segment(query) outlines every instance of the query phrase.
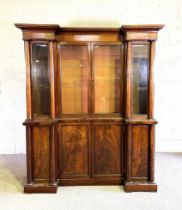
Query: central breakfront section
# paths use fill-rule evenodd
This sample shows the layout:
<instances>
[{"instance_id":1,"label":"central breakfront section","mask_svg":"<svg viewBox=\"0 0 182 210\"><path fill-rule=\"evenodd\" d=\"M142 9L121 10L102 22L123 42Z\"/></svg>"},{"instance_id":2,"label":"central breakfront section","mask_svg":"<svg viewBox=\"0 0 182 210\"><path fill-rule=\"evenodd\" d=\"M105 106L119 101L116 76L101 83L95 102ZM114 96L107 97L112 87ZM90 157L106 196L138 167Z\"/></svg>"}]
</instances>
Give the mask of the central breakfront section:
<instances>
[{"instance_id":1,"label":"central breakfront section","mask_svg":"<svg viewBox=\"0 0 182 210\"><path fill-rule=\"evenodd\" d=\"M153 67L155 44L157 37L157 31L163 27L159 25L124 26L120 29L104 28L61 28L57 25L15 24L18 28L22 29L25 46L26 69L27 117L25 122L27 137L27 184L24 192L56 192L57 185L102 185L109 184L125 185L125 191L157 191L157 186L154 182L154 126L156 122L153 117L154 93Z\"/></svg>"},{"instance_id":2,"label":"central breakfront section","mask_svg":"<svg viewBox=\"0 0 182 210\"><path fill-rule=\"evenodd\" d=\"M59 155L59 176L61 185L65 183L78 184L107 184L111 183L116 184L120 184L123 177L123 170L124 150L123 137L124 133L123 128L123 100L123 78L122 74L123 70L123 46L121 42L93 42L88 40L87 42L71 42L64 40L68 42L60 42L58 48L59 53L60 93L59 119L58 126L58 142L60 150Z\"/></svg>"}]
</instances>

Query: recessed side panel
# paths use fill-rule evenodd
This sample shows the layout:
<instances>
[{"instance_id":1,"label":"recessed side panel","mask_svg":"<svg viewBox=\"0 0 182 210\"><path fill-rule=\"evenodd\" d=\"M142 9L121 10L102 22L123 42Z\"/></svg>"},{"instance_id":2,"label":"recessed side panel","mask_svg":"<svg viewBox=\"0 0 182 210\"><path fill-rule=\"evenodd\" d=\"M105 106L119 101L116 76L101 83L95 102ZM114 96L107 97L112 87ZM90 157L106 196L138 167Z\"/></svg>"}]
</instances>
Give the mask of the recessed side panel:
<instances>
[{"instance_id":1,"label":"recessed side panel","mask_svg":"<svg viewBox=\"0 0 182 210\"><path fill-rule=\"evenodd\" d=\"M93 174L94 172L94 176L99 175L120 175L122 172L122 160L121 156L123 155L122 152L122 148L123 144L122 139L123 141L122 134L122 130L121 125L109 124L95 124L94 127L93 141L94 169Z\"/></svg>"},{"instance_id":2,"label":"recessed side panel","mask_svg":"<svg viewBox=\"0 0 182 210\"><path fill-rule=\"evenodd\" d=\"M32 128L32 132L33 156L33 179L36 180L36 179L48 180L49 178L49 168L50 154L49 150L50 146L50 127L48 126L33 126Z\"/></svg>"},{"instance_id":3,"label":"recessed side panel","mask_svg":"<svg viewBox=\"0 0 182 210\"><path fill-rule=\"evenodd\" d=\"M131 172L133 177L147 178L148 177L149 163L149 152L148 154L149 148L149 126L145 125L134 125L132 128L132 134L131 139L132 143L131 150L132 150L131 155L132 171Z\"/></svg>"},{"instance_id":4,"label":"recessed side panel","mask_svg":"<svg viewBox=\"0 0 182 210\"><path fill-rule=\"evenodd\" d=\"M62 178L68 178L81 176L82 177L89 176L89 126L86 124L71 124L67 123L67 124L60 125L59 128L61 132L61 138L59 139L60 149L60 165L61 165L60 169L60 173Z\"/></svg>"}]
</instances>

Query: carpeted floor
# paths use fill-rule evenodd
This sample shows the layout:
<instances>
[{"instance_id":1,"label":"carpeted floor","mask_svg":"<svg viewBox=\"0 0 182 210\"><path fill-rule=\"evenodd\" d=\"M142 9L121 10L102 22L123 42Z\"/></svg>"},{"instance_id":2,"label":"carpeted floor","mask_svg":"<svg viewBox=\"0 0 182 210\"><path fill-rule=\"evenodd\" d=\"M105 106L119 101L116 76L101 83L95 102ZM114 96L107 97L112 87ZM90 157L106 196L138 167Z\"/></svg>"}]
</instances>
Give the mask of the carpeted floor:
<instances>
[{"instance_id":1,"label":"carpeted floor","mask_svg":"<svg viewBox=\"0 0 182 210\"><path fill-rule=\"evenodd\" d=\"M94 186L72 187L59 187L58 194L23 194L23 185L25 181L25 155L0 155L0 210L182 210L182 153L156 153L156 181L158 185L158 193L125 193L122 187L118 186Z\"/></svg>"}]
</instances>

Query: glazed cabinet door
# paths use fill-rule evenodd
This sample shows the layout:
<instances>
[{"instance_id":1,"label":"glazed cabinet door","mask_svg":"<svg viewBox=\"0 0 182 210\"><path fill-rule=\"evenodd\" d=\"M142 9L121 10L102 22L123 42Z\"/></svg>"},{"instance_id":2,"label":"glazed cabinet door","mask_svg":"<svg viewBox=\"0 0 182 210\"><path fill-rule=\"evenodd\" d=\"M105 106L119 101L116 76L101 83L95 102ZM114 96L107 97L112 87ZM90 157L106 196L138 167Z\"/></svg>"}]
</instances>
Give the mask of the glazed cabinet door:
<instances>
[{"instance_id":1,"label":"glazed cabinet door","mask_svg":"<svg viewBox=\"0 0 182 210\"><path fill-rule=\"evenodd\" d=\"M122 91L122 48L121 44L115 45L117 44L111 44L105 43L105 46L103 43L102 45L96 44L93 45L93 61L92 59L93 66L92 70L93 86L93 113L94 115L101 114L105 115L112 116L112 114L117 114L121 117L122 103L122 95L121 97Z\"/></svg>"},{"instance_id":2,"label":"glazed cabinet door","mask_svg":"<svg viewBox=\"0 0 182 210\"><path fill-rule=\"evenodd\" d=\"M87 45L74 45L68 44L70 45L60 45L60 67L61 89L61 116L78 115L87 115L89 111L89 81L90 67L88 47Z\"/></svg>"},{"instance_id":3,"label":"glazed cabinet door","mask_svg":"<svg viewBox=\"0 0 182 210\"><path fill-rule=\"evenodd\" d=\"M148 111L148 103L149 79L149 56L150 46L148 42L143 43L145 44L133 44L132 49L132 75L131 79L132 83L132 98L131 96L132 104L132 114L134 117L137 116L142 117L142 115L147 117Z\"/></svg>"},{"instance_id":4,"label":"glazed cabinet door","mask_svg":"<svg viewBox=\"0 0 182 210\"><path fill-rule=\"evenodd\" d=\"M34 118L49 117L50 117L50 111L51 113L50 104L50 71L49 64L50 66L49 59L49 47L48 43L40 42L36 42L31 44L31 76L32 96L32 114Z\"/></svg>"}]
</instances>

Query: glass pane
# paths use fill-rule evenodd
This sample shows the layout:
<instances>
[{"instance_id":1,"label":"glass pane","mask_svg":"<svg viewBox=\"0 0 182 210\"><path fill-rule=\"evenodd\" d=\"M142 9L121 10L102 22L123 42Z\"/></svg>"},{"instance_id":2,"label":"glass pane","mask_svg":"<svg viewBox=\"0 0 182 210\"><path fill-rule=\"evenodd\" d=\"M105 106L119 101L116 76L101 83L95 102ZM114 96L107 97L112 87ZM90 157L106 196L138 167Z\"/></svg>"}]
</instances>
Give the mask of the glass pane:
<instances>
[{"instance_id":1,"label":"glass pane","mask_svg":"<svg viewBox=\"0 0 182 210\"><path fill-rule=\"evenodd\" d=\"M121 76L121 46L95 46L94 49L94 81L95 103L95 113L120 113L121 107L120 98Z\"/></svg>"},{"instance_id":2,"label":"glass pane","mask_svg":"<svg viewBox=\"0 0 182 210\"><path fill-rule=\"evenodd\" d=\"M65 114L72 114L87 113L88 111L88 72L89 68L88 57L88 47L86 46L61 46L61 91L62 109L62 113Z\"/></svg>"},{"instance_id":3,"label":"glass pane","mask_svg":"<svg viewBox=\"0 0 182 210\"><path fill-rule=\"evenodd\" d=\"M32 95L33 115L34 117L39 116L37 117L45 116L49 116L50 114L50 91L49 72L49 68L48 49L48 45L46 44L39 44L35 43L37 44L32 44L32 55L31 66L32 86Z\"/></svg>"},{"instance_id":4,"label":"glass pane","mask_svg":"<svg viewBox=\"0 0 182 210\"><path fill-rule=\"evenodd\" d=\"M149 66L148 68L149 62L149 46L147 45L133 45L132 52L132 92L133 110L133 114L147 114L148 98L148 84Z\"/></svg>"}]
</instances>

